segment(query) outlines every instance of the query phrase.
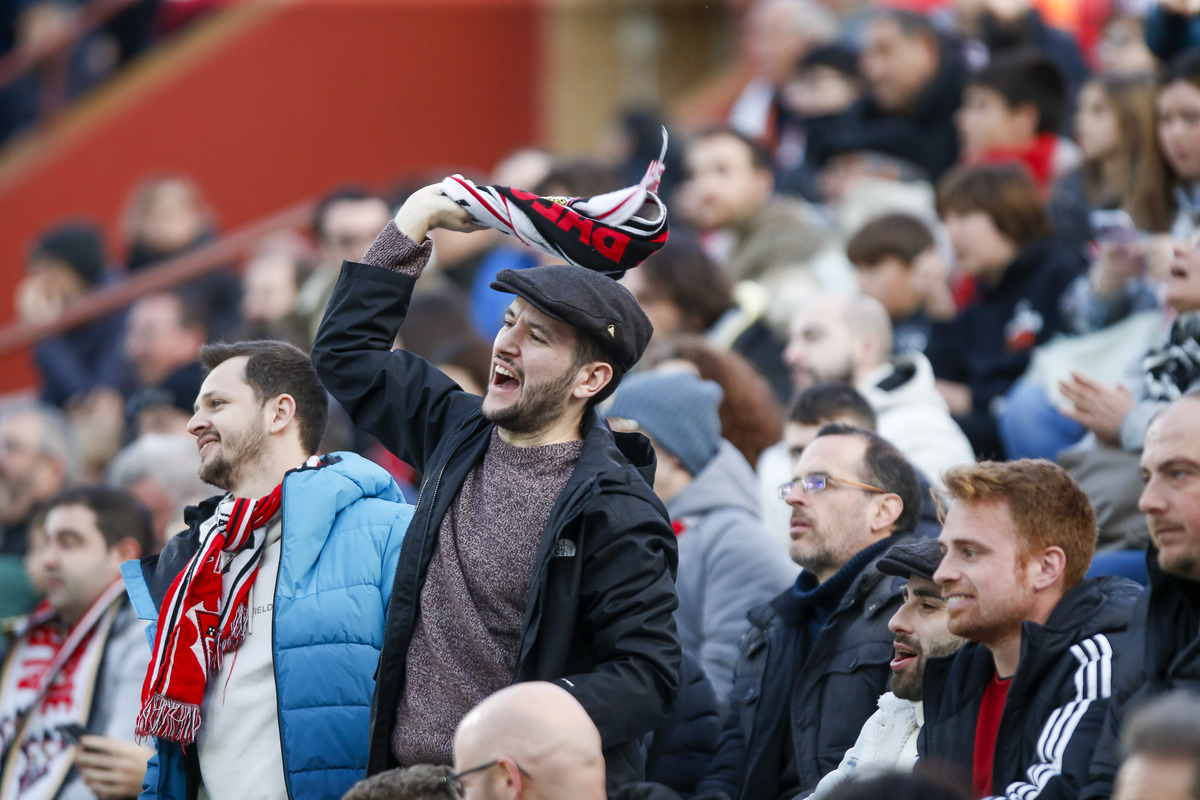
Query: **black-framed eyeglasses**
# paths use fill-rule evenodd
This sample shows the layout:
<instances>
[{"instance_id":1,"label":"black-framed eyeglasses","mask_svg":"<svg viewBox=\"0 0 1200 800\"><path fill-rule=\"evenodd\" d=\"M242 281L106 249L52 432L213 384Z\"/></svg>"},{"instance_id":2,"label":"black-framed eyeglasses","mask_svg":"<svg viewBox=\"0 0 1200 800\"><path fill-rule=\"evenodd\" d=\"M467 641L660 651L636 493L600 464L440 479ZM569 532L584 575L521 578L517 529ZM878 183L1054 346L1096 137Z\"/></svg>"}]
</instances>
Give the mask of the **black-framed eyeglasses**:
<instances>
[{"instance_id":1,"label":"black-framed eyeglasses","mask_svg":"<svg viewBox=\"0 0 1200 800\"><path fill-rule=\"evenodd\" d=\"M807 493L815 493L823 491L829 487L830 482L841 483L868 491L879 493L887 493L884 489L847 479L841 478L823 473L816 473L781 484L777 490L779 499L785 500L794 488L798 487Z\"/></svg>"},{"instance_id":2,"label":"black-framed eyeglasses","mask_svg":"<svg viewBox=\"0 0 1200 800\"><path fill-rule=\"evenodd\" d=\"M461 778L467 775L488 770L500 764L500 760L496 759L444 777L440 780L447 788L454 800L466 800L466 790ZM515 760L514 763L521 774L526 777L531 777Z\"/></svg>"}]
</instances>

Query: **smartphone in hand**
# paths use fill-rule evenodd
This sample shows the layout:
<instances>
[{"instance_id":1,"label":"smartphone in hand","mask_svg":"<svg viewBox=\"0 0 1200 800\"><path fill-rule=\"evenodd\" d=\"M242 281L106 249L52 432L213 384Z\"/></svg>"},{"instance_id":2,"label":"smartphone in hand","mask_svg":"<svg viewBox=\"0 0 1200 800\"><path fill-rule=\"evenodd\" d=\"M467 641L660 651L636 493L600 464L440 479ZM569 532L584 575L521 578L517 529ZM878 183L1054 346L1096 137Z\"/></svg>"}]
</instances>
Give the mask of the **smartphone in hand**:
<instances>
[{"instance_id":1,"label":"smartphone in hand","mask_svg":"<svg viewBox=\"0 0 1200 800\"><path fill-rule=\"evenodd\" d=\"M1130 246L1138 243L1141 235L1129 214L1123 210L1104 210L1098 209L1089 213L1089 220L1093 234L1093 239L1099 244L1116 244Z\"/></svg>"},{"instance_id":2,"label":"smartphone in hand","mask_svg":"<svg viewBox=\"0 0 1200 800\"><path fill-rule=\"evenodd\" d=\"M73 745L78 745L82 736L86 735L87 731L85 727L78 723L66 723L55 726L66 742Z\"/></svg>"}]
</instances>

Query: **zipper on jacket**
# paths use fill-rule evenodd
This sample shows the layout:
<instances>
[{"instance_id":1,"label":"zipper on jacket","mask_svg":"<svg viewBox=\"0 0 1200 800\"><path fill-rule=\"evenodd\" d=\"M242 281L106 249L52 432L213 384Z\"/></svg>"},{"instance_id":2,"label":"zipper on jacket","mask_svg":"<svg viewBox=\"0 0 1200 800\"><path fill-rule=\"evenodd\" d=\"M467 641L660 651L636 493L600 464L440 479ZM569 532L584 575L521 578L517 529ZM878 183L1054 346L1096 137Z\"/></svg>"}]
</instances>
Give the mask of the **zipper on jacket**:
<instances>
[{"instance_id":1,"label":"zipper on jacket","mask_svg":"<svg viewBox=\"0 0 1200 800\"><path fill-rule=\"evenodd\" d=\"M557 551L557 544L562 541L561 533L564 518L570 519L575 508L580 501L581 496L593 494L596 481L595 477L589 477L585 482L581 483L564 507L563 511L553 520L555 533L554 544L539 565L537 573L531 579L529 595L526 600L533 600L534 604L543 602L548 578L548 569ZM517 661L511 673L511 682L515 683L519 681L525 658L525 644L531 627L523 622L518 647ZM550 527L551 521L548 517L543 533ZM537 625L541 624L541 612L536 617ZM581 554L577 553L576 557L582 558ZM535 621L531 617L530 624ZM538 587L535 594L534 586Z\"/></svg>"},{"instance_id":2,"label":"zipper on jacket","mask_svg":"<svg viewBox=\"0 0 1200 800\"><path fill-rule=\"evenodd\" d=\"M420 573L420 565L424 563L428 534L433 518L432 512L443 475L458 444L449 447L446 455L435 479L429 503L430 511L426 516L425 525L422 531L417 566ZM378 682L387 641L387 612L385 611L384 635L376 665L375 678ZM412 630L415 626L415 618L419 604L420 593L418 589L416 600L409 616L410 643ZM428 482L423 482L422 488L419 493L414 509L420 508ZM472 427L472 431L478 427L478 419ZM371 719L371 728L374 728L374 719ZM389 611L391 604L391 597L389 597ZM395 595L395 585L391 596ZM460 433L463 428L459 427Z\"/></svg>"},{"instance_id":3,"label":"zipper on jacket","mask_svg":"<svg viewBox=\"0 0 1200 800\"><path fill-rule=\"evenodd\" d=\"M284 516L286 505L286 494L284 486L281 482L280 523L280 553L279 563L275 578L275 584L272 591L272 636L271 647L272 675L274 680L277 712L277 723L281 754L281 761L288 800L294 800L291 778L287 765L287 749L284 742L283 729L283 721L276 660L276 653L277 621L276 616L279 603L277 593L278 589L279 577L282 571L284 558Z\"/></svg>"}]
</instances>

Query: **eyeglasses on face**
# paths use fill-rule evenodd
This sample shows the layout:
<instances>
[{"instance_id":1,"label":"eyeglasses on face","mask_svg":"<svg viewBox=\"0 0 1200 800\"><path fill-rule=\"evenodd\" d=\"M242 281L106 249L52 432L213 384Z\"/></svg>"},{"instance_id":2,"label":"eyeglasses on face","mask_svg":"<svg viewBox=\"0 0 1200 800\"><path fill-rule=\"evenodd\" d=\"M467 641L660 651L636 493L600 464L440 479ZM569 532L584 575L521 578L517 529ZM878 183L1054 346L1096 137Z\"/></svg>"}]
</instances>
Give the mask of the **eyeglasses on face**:
<instances>
[{"instance_id":1,"label":"eyeglasses on face","mask_svg":"<svg viewBox=\"0 0 1200 800\"><path fill-rule=\"evenodd\" d=\"M828 488L831 482L841 483L871 492L886 493L883 489L855 481L821 473L816 473L781 484L777 490L779 498L785 500L794 488L798 487L807 493L815 493L823 491Z\"/></svg>"},{"instance_id":2,"label":"eyeglasses on face","mask_svg":"<svg viewBox=\"0 0 1200 800\"><path fill-rule=\"evenodd\" d=\"M467 775L488 770L500 764L500 760L496 759L444 777L440 780L447 788L454 800L466 800L466 789L461 779ZM513 762L521 774L528 778L529 774L520 765Z\"/></svg>"}]
</instances>

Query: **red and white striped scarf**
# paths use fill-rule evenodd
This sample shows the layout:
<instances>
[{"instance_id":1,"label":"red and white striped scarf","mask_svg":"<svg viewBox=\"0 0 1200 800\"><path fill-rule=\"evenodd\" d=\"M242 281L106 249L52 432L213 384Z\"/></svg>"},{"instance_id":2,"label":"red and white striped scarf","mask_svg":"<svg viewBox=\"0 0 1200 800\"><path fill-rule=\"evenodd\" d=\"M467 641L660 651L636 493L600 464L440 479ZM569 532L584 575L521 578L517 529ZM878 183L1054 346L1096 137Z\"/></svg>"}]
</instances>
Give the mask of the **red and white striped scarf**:
<instances>
[{"instance_id":1,"label":"red and white striped scarf","mask_svg":"<svg viewBox=\"0 0 1200 800\"><path fill-rule=\"evenodd\" d=\"M153 656L143 687L141 709L135 731L140 738L155 736L187 744L194 741L200 722L200 707L209 675L220 668L222 655L238 648L247 633L248 597L260 565L268 524L281 508L282 484L258 500L228 497L218 506L217 520L209 536L168 590L160 611Z\"/></svg>"},{"instance_id":2,"label":"red and white striped scarf","mask_svg":"<svg viewBox=\"0 0 1200 800\"><path fill-rule=\"evenodd\" d=\"M572 264L620 278L626 270L637 266L666 243L668 237L666 208L657 194L664 167L668 134L664 127L662 151L658 160L652 161L639 184L606 194L584 198L542 197L520 189L501 186L479 186L458 174L445 178L440 186L443 193L468 211L476 222L514 236L527 245ZM654 205L658 212L651 218L639 216L638 211L647 203Z\"/></svg>"}]
</instances>

